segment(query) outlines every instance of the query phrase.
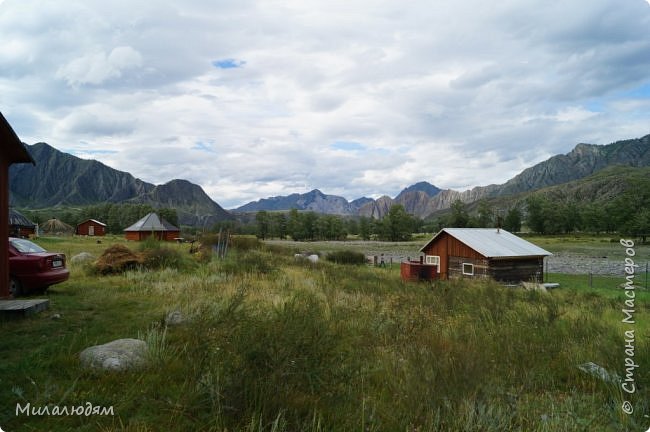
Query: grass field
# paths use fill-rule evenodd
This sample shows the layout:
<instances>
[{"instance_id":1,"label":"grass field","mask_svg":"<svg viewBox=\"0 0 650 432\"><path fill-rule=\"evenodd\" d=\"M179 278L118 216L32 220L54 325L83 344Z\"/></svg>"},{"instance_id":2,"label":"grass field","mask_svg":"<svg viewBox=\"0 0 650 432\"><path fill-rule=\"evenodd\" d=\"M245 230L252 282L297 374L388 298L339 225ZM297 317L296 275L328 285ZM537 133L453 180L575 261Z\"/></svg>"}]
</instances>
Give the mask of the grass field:
<instances>
[{"instance_id":1,"label":"grass field","mask_svg":"<svg viewBox=\"0 0 650 432\"><path fill-rule=\"evenodd\" d=\"M188 254L189 245L168 244L180 257L155 270L137 269L101 277L82 265L70 264L71 279L50 290L51 310L26 319L2 322L0 373L0 427L8 431L123 431L642 431L650 427L650 377L648 292L636 290L634 324L621 323L625 295L619 287L624 279L596 277L590 286L572 275L552 275L563 287L547 293L501 287L496 283L461 280L432 283L403 283L395 269L295 261L292 249L321 251L341 248L341 244L256 246L251 241L247 248L233 249L226 259L197 260ZM121 373L90 372L79 367L78 352L89 346L125 337L146 338L152 353L149 366L141 370ZM625 378L625 330L635 330L633 377L638 388L628 396L621 388L582 371L576 366L591 361ZM112 406L114 415L16 416L16 405L38 406ZM105 238L100 245L91 239L39 239L45 249L65 252L69 258L82 251L98 255L112 243L126 243L120 238ZM169 328L161 324L168 311L180 310L188 321ZM620 409L625 399L635 408L630 416ZM567 242L557 240L543 246L552 251L553 242L564 248ZM406 245L386 245L387 254Z\"/></svg>"}]
</instances>

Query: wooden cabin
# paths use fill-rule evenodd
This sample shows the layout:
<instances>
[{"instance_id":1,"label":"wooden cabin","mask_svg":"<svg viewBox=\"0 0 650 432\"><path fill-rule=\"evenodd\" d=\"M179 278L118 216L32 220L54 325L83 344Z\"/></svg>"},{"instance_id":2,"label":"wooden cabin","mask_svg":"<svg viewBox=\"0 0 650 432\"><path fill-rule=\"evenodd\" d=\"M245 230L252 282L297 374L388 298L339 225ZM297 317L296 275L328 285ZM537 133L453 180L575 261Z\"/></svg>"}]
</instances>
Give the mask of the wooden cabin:
<instances>
[{"instance_id":1,"label":"wooden cabin","mask_svg":"<svg viewBox=\"0 0 650 432\"><path fill-rule=\"evenodd\" d=\"M0 248L0 298L5 298L9 297L9 262L8 251L9 247L8 240L10 231L9 226L9 166L16 163L35 163L33 159L25 147L2 114L0 112L0 238L3 244Z\"/></svg>"},{"instance_id":2,"label":"wooden cabin","mask_svg":"<svg viewBox=\"0 0 650 432\"><path fill-rule=\"evenodd\" d=\"M489 278L506 283L535 282L542 282L544 257L551 255L551 253L503 229L489 228L445 228L439 232L419 250L422 254L421 263L435 268L434 276L425 278L445 279L454 278Z\"/></svg>"},{"instance_id":3,"label":"wooden cabin","mask_svg":"<svg viewBox=\"0 0 650 432\"><path fill-rule=\"evenodd\" d=\"M106 233L106 224L98 221L94 219L89 219L83 222L82 222L76 226L76 234L86 236L104 236Z\"/></svg>"},{"instance_id":4,"label":"wooden cabin","mask_svg":"<svg viewBox=\"0 0 650 432\"><path fill-rule=\"evenodd\" d=\"M164 219L158 217L157 213L149 213L137 222L124 230L126 240L141 241L153 235L157 240L174 241L180 237L180 229L176 227Z\"/></svg>"},{"instance_id":5,"label":"wooden cabin","mask_svg":"<svg viewBox=\"0 0 650 432\"><path fill-rule=\"evenodd\" d=\"M36 224L23 215L23 214L12 208L10 208L9 213L9 233L11 237L17 237L26 238L32 236L36 234Z\"/></svg>"}]
</instances>

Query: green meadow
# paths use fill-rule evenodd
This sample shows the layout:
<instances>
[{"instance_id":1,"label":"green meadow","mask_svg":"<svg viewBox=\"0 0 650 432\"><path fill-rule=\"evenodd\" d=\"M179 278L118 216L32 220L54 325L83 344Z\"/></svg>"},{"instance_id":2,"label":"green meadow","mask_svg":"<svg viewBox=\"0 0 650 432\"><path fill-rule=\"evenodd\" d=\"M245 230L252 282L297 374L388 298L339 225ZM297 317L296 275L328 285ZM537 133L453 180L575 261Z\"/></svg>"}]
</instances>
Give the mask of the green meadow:
<instances>
[{"instance_id":1,"label":"green meadow","mask_svg":"<svg viewBox=\"0 0 650 432\"><path fill-rule=\"evenodd\" d=\"M428 283L401 282L398 269L296 260L295 251L333 252L346 244L263 244L251 239L235 243L224 260L205 253L191 255L187 244L126 243L122 238L106 237L101 244L86 238L43 238L36 241L48 250L65 252L69 258L83 251L98 256L111 244L123 244L133 250L148 249L148 263L112 274L101 274L90 264L70 264L71 280L49 289L50 309L35 316L1 321L0 426L5 431L432 431L645 431L650 425L650 296L642 287L635 290L633 323L621 322L628 297L620 287L624 278L597 276L589 284L583 276L552 274L561 287L547 292L509 288L490 281L457 280ZM107 373L81 369L78 355L84 348L122 338L142 338L149 346L148 366L136 371ZM594 245L622 254L619 244L593 239L540 239L532 240L553 252L593 250ZM112 407L112 415L34 415L16 411L28 405L32 407ZM629 395L615 379L604 380L577 367L590 361L636 386ZM165 316L179 310L185 322L166 327ZM630 415L621 409L626 400L634 410ZM386 246L387 252L411 246ZM626 360L639 365L626 370ZM354 243L351 249L361 251L363 247Z\"/></svg>"}]
</instances>

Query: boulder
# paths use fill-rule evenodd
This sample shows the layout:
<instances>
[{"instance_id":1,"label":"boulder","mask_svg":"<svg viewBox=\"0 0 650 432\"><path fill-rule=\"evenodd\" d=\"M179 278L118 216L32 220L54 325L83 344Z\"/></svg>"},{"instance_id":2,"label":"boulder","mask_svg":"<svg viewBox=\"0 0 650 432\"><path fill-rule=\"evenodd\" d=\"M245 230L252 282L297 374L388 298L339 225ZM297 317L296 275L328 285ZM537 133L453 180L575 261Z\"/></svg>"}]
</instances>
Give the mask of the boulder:
<instances>
[{"instance_id":1,"label":"boulder","mask_svg":"<svg viewBox=\"0 0 650 432\"><path fill-rule=\"evenodd\" d=\"M81 264L87 262L93 261L95 258L93 255L87 252L81 252L71 258L71 262L77 264Z\"/></svg>"},{"instance_id":2,"label":"boulder","mask_svg":"<svg viewBox=\"0 0 650 432\"><path fill-rule=\"evenodd\" d=\"M115 371L123 371L140 368L144 366L146 362L147 352L147 346L146 342L138 339L127 339L119 339L102 345L98 345L87 348L80 353L80 362L83 367L100 370Z\"/></svg>"}]
</instances>

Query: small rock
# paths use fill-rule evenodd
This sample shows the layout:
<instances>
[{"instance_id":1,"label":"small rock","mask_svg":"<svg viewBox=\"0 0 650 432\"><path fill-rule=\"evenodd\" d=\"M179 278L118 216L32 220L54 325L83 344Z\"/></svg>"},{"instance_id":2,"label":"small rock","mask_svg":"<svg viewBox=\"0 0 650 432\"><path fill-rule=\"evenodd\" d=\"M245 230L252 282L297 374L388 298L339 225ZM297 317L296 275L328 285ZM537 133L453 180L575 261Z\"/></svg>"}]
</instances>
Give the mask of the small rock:
<instances>
[{"instance_id":1,"label":"small rock","mask_svg":"<svg viewBox=\"0 0 650 432\"><path fill-rule=\"evenodd\" d=\"M116 371L123 371L142 367L146 364L147 344L142 340L126 338L127 339L119 339L102 345L98 345L87 348L80 353L80 362L83 367L101 370Z\"/></svg>"},{"instance_id":2,"label":"small rock","mask_svg":"<svg viewBox=\"0 0 650 432\"><path fill-rule=\"evenodd\" d=\"M96 258L93 255L87 252L81 252L71 258L71 262L77 264L81 264L87 262L92 261Z\"/></svg>"},{"instance_id":3,"label":"small rock","mask_svg":"<svg viewBox=\"0 0 650 432\"><path fill-rule=\"evenodd\" d=\"M588 362L576 366L581 370L605 382L611 382L616 383L620 382L620 377L615 373L607 371L606 369L593 362Z\"/></svg>"},{"instance_id":4,"label":"small rock","mask_svg":"<svg viewBox=\"0 0 650 432\"><path fill-rule=\"evenodd\" d=\"M164 321L167 326L172 326L179 325L185 322L186 320L182 313L178 310L175 310L168 313Z\"/></svg>"},{"instance_id":5,"label":"small rock","mask_svg":"<svg viewBox=\"0 0 650 432\"><path fill-rule=\"evenodd\" d=\"M60 320L62 318L61 314L56 313L51 316L51 319L56 320Z\"/></svg>"},{"instance_id":6,"label":"small rock","mask_svg":"<svg viewBox=\"0 0 650 432\"><path fill-rule=\"evenodd\" d=\"M315 263L317 263L319 260L319 256L314 254L307 256L307 258L310 262Z\"/></svg>"}]
</instances>

